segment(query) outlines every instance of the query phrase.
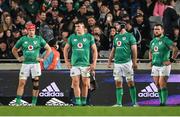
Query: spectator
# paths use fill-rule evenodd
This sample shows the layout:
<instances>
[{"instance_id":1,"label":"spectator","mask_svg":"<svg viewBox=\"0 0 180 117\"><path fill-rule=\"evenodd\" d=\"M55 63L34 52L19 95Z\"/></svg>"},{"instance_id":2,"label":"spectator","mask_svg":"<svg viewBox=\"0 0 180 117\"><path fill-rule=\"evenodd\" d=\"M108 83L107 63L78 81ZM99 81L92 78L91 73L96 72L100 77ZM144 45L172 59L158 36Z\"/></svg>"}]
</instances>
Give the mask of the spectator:
<instances>
[{"instance_id":1,"label":"spectator","mask_svg":"<svg viewBox=\"0 0 180 117\"><path fill-rule=\"evenodd\" d=\"M99 12L100 16L98 20L98 23L102 28L104 24L102 23L104 23L106 19L105 20L107 13L111 12L110 11L107 4L106 5L105 3L101 5L100 10Z\"/></svg>"},{"instance_id":2,"label":"spectator","mask_svg":"<svg viewBox=\"0 0 180 117\"><path fill-rule=\"evenodd\" d=\"M105 21L103 24L104 24L102 28L103 28L103 33L104 31L105 36L108 36L108 31L111 29L109 28L113 26L113 17L112 12L111 14L110 12L106 14Z\"/></svg>"},{"instance_id":3,"label":"spectator","mask_svg":"<svg viewBox=\"0 0 180 117\"><path fill-rule=\"evenodd\" d=\"M23 7L27 15L27 18L28 16L33 23L34 23L38 12L39 10L39 3L38 5L37 1L33 0L29 0L23 4Z\"/></svg>"},{"instance_id":4,"label":"spectator","mask_svg":"<svg viewBox=\"0 0 180 117\"><path fill-rule=\"evenodd\" d=\"M88 20L87 24L88 22L88 26L87 26L89 34L90 33L92 33L94 26L97 25L96 20L93 16L89 16L91 17L88 17L87 22Z\"/></svg>"},{"instance_id":5,"label":"spectator","mask_svg":"<svg viewBox=\"0 0 180 117\"><path fill-rule=\"evenodd\" d=\"M51 48L51 52L48 56L44 61L40 61L41 69L50 70L56 70L61 69L60 56L59 52L57 51L58 47L58 46L55 39L51 40L48 42L48 43ZM45 54L46 56L46 51L42 54L41 58L44 58Z\"/></svg>"},{"instance_id":6,"label":"spectator","mask_svg":"<svg viewBox=\"0 0 180 117\"><path fill-rule=\"evenodd\" d=\"M82 5L82 7L81 5L77 13L77 18L80 20L84 20L82 21L87 22L87 17L93 14L87 10L87 6L86 5Z\"/></svg>"},{"instance_id":7,"label":"spectator","mask_svg":"<svg viewBox=\"0 0 180 117\"><path fill-rule=\"evenodd\" d=\"M179 50L177 58L180 58L180 27L177 26L173 28L173 35L174 37L173 38L174 44L178 49Z\"/></svg>"},{"instance_id":8,"label":"spectator","mask_svg":"<svg viewBox=\"0 0 180 117\"><path fill-rule=\"evenodd\" d=\"M10 14L13 19L15 19L19 13L20 12L24 10L19 6L19 0L11 0L10 3Z\"/></svg>"},{"instance_id":9,"label":"spectator","mask_svg":"<svg viewBox=\"0 0 180 117\"><path fill-rule=\"evenodd\" d=\"M140 45L141 43L141 48L140 52L141 52L139 56L140 59L147 58L149 57L144 56L148 49L148 48L151 38L149 31L150 33L150 25L148 19L146 19L143 15L138 13L135 17L133 24L133 27L138 29L140 31L142 39Z\"/></svg>"},{"instance_id":10,"label":"spectator","mask_svg":"<svg viewBox=\"0 0 180 117\"><path fill-rule=\"evenodd\" d=\"M5 42L1 42L0 45L0 59L5 59L12 58L12 54L11 56L9 49L8 51L8 47L6 43Z\"/></svg>"},{"instance_id":11,"label":"spectator","mask_svg":"<svg viewBox=\"0 0 180 117\"><path fill-rule=\"evenodd\" d=\"M126 22L126 28L127 32L132 33L136 40L137 44L138 54L141 53L141 41L142 39L141 34L137 27L133 27L132 22L130 20ZM138 57L139 59L139 54Z\"/></svg>"},{"instance_id":12,"label":"spectator","mask_svg":"<svg viewBox=\"0 0 180 117\"><path fill-rule=\"evenodd\" d=\"M115 2L113 5L112 14L113 12L114 19L115 21L119 21L120 19L120 12L121 14L120 3L119 2Z\"/></svg>"},{"instance_id":13,"label":"spectator","mask_svg":"<svg viewBox=\"0 0 180 117\"><path fill-rule=\"evenodd\" d=\"M96 45L98 49L98 53L100 50L108 50L109 48L109 40L108 39L104 34L99 26L95 26L93 29L93 37L94 35Z\"/></svg>"},{"instance_id":14,"label":"spectator","mask_svg":"<svg viewBox=\"0 0 180 117\"><path fill-rule=\"evenodd\" d=\"M111 50L113 46L113 40L115 36L117 33L116 29L113 25L110 29L109 38L109 49Z\"/></svg>"},{"instance_id":15,"label":"spectator","mask_svg":"<svg viewBox=\"0 0 180 117\"><path fill-rule=\"evenodd\" d=\"M147 11L146 11L148 19L150 16L153 16L153 13L155 5L155 0L146 0Z\"/></svg>"},{"instance_id":16,"label":"spectator","mask_svg":"<svg viewBox=\"0 0 180 117\"><path fill-rule=\"evenodd\" d=\"M166 6L163 2L163 0L157 0L155 4L155 6L153 12L153 16L158 16L163 17L163 14L166 8Z\"/></svg>"},{"instance_id":17,"label":"spectator","mask_svg":"<svg viewBox=\"0 0 180 117\"><path fill-rule=\"evenodd\" d=\"M2 21L3 30L6 31L9 29L11 30L16 27L13 23L12 20L11 16L8 14L6 15L5 15Z\"/></svg>"},{"instance_id":18,"label":"spectator","mask_svg":"<svg viewBox=\"0 0 180 117\"><path fill-rule=\"evenodd\" d=\"M53 39L54 39L54 35L53 31L49 26L47 23L46 18L46 13L44 12L40 12L40 17L38 22L36 23L37 27L37 34L38 34L44 38L46 42L48 42Z\"/></svg>"},{"instance_id":19,"label":"spectator","mask_svg":"<svg viewBox=\"0 0 180 117\"><path fill-rule=\"evenodd\" d=\"M167 0L166 3L167 7L165 11L164 10L163 18L163 22L165 34L167 36L171 39L172 39L173 35L173 26L175 26L177 22L178 18L177 12L176 12L174 8L175 4L175 1L173 0Z\"/></svg>"}]
</instances>

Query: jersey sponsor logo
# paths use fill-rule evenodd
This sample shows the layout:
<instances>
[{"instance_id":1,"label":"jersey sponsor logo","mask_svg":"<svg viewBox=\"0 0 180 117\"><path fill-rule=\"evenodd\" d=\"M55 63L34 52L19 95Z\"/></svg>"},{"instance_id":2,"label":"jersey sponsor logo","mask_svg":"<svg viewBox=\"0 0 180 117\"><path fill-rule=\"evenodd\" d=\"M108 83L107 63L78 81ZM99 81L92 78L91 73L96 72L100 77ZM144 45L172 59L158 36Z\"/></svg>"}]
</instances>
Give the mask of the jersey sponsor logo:
<instances>
[{"instance_id":1,"label":"jersey sponsor logo","mask_svg":"<svg viewBox=\"0 0 180 117\"><path fill-rule=\"evenodd\" d=\"M117 46L121 46L122 42L121 44L121 41L117 41Z\"/></svg>"},{"instance_id":2,"label":"jersey sponsor logo","mask_svg":"<svg viewBox=\"0 0 180 117\"><path fill-rule=\"evenodd\" d=\"M56 98L52 98L44 104L47 106L74 106L71 104L69 104L62 101Z\"/></svg>"},{"instance_id":3,"label":"jersey sponsor logo","mask_svg":"<svg viewBox=\"0 0 180 117\"><path fill-rule=\"evenodd\" d=\"M154 48L155 53L156 52L158 51L158 47L156 45Z\"/></svg>"},{"instance_id":4,"label":"jersey sponsor logo","mask_svg":"<svg viewBox=\"0 0 180 117\"><path fill-rule=\"evenodd\" d=\"M114 39L117 40L118 40L118 38Z\"/></svg>"},{"instance_id":5,"label":"jersey sponsor logo","mask_svg":"<svg viewBox=\"0 0 180 117\"><path fill-rule=\"evenodd\" d=\"M150 83L150 85L145 87L146 88L142 89L140 93L138 93L138 97L159 97L158 90L155 84L154 83Z\"/></svg>"},{"instance_id":6,"label":"jersey sponsor logo","mask_svg":"<svg viewBox=\"0 0 180 117\"><path fill-rule=\"evenodd\" d=\"M28 44L28 42L26 41L23 43Z\"/></svg>"},{"instance_id":7,"label":"jersey sponsor logo","mask_svg":"<svg viewBox=\"0 0 180 117\"><path fill-rule=\"evenodd\" d=\"M78 43L77 46L78 48L82 48L83 46L83 44L82 43Z\"/></svg>"},{"instance_id":8,"label":"jersey sponsor logo","mask_svg":"<svg viewBox=\"0 0 180 117\"><path fill-rule=\"evenodd\" d=\"M52 82L52 83L42 90L39 94L40 97L64 97L64 93L60 91L55 82Z\"/></svg>"},{"instance_id":9,"label":"jersey sponsor logo","mask_svg":"<svg viewBox=\"0 0 180 117\"><path fill-rule=\"evenodd\" d=\"M31 45L29 45L28 48L28 50L31 50L29 51L33 50L33 46Z\"/></svg>"},{"instance_id":10,"label":"jersey sponsor logo","mask_svg":"<svg viewBox=\"0 0 180 117\"><path fill-rule=\"evenodd\" d=\"M76 39L72 40L76 42L78 40Z\"/></svg>"},{"instance_id":11,"label":"jersey sponsor logo","mask_svg":"<svg viewBox=\"0 0 180 117\"><path fill-rule=\"evenodd\" d=\"M29 106L30 104L28 102L21 99L21 103L20 106ZM17 105L16 102L16 98L10 102L9 103L8 105L11 106L16 106Z\"/></svg>"}]
</instances>

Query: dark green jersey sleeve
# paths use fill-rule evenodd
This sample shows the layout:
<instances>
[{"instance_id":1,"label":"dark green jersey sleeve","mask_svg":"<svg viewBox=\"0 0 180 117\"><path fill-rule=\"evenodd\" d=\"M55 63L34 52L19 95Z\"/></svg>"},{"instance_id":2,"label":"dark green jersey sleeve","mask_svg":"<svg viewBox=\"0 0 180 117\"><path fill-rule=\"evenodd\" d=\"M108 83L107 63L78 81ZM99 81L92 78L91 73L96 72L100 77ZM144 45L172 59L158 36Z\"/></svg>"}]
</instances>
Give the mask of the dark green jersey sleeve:
<instances>
[{"instance_id":1,"label":"dark green jersey sleeve","mask_svg":"<svg viewBox=\"0 0 180 117\"><path fill-rule=\"evenodd\" d=\"M135 37L131 34L129 34L130 38L129 42L130 40L130 45L136 45L137 43Z\"/></svg>"},{"instance_id":2,"label":"dark green jersey sleeve","mask_svg":"<svg viewBox=\"0 0 180 117\"><path fill-rule=\"evenodd\" d=\"M72 36L69 36L67 44L68 43L71 47L72 45L72 40L71 40L73 35L71 35Z\"/></svg>"},{"instance_id":3,"label":"dark green jersey sleeve","mask_svg":"<svg viewBox=\"0 0 180 117\"><path fill-rule=\"evenodd\" d=\"M173 41L167 37L166 39L165 37L164 43L165 41L165 45L166 43L168 47L169 47L173 45Z\"/></svg>"},{"instance_id":4,"label":"dark green jersey sleeve","mask_svg":"<svg viewBox=\"0 0 180 117\"><path fill-rule=\"evenodd\" d=\"M41 47L45 47L46 43L46 42L40 35L39 38L41 41L40 40L41 44L40 42Z\"/></svg>"},{"instance_id":5,"label":"dark green jersey sleeve","mask_svg":"<svg viewBox=\"0 0 180 117\"><path fill-rule=\"evenodd\" d=\"M22 37L16 42L15 47L16 48L18 49L22 46L24 37Z\"/></svg>"},{"instance_id":6,"label":"dark green jersey sleeve","mask_svg":"<svg viewBox=\"0 0 180 117\"><path fill-rule=\"evenodd\" d=\"M90 35L90 45L93 46L91 45L95 44L95 40L93 35Z\"/></svg>"}]
</instances>

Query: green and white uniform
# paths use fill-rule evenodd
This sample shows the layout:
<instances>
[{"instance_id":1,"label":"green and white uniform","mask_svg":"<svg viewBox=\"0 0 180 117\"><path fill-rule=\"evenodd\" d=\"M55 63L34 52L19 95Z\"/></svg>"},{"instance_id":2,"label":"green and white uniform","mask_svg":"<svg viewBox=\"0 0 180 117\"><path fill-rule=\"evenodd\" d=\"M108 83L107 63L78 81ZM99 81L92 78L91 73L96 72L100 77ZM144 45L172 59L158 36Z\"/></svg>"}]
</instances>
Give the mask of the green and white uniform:
<instances>
[{"instance_id":1,"label":"green and white uniform","mask_svg":"<svg viewBox=\"0 0 180 117\"><path fill-rule=\"evenodd\" d=\"M115 81L116 80L122 81L122 77L126 77L127 82L129 80L133 80L133 71L132 66L131 53L132 55L131 51L131 47L132 45L136 45L136 40L134 36L130 33L126 32L125 34L117 34L114 38L113 42L115 51L114 60L114 67L113 76L115 77Z\"/></svg>"},{"instance_id":2,"label":"green and white uniform","mask_svg":"<svg viewBox=\"0 0 180 117\"><path fill-rule=\"evenodd\" d=\"M38 58L40 53L40 49L43 47L45 47L46 43L46 41L40 36L36 36L35 34L34 38L29 38L31 37L25 36L21 37L15 45L15 48L21 48L22 52L23 50L23 55L24 59L20 72L19 76L20 75L22 77L19 77L25 79L30 76L30 72L32 76L33 79L35 76L39 76L41 75L41 71L39 61L36 59Z\"/></svg>"},{"instance_id":3,"label":"green and white uniform","mask_svg":"<svg viewBox=\"0 0 180 117\"><path fill-rule=\"evenodd\" d=\"M70 71L70 75L72 76L76 76L81 74L84 77L89 77L90 75L88 70L87 72L87 69L90 65L90 53L91 47L94 43L95 44L94 38L91 34L87 33L82 35L72 34L68 39L68 43L70 46L72 50L71 60L72 68Z\"/></svg>"},{"instance_id":4,"label":"green and white uniform","mask_svg":"<svg viewBox=\"0 0 180 117\"><path fill-rule=\"evenodd\" d=\"M160 37L160 39L156 38L156 37L151 41L150 46L150 50L152 54L152 66L153 64L152 69L151 76L168 76L170 75L171 65L166 66L163 64L165 61L169 61L170 53L170 49L169 47L173 45L173 41L171 41L168 37L164 36Z\"/></svg>"}]
</instances>

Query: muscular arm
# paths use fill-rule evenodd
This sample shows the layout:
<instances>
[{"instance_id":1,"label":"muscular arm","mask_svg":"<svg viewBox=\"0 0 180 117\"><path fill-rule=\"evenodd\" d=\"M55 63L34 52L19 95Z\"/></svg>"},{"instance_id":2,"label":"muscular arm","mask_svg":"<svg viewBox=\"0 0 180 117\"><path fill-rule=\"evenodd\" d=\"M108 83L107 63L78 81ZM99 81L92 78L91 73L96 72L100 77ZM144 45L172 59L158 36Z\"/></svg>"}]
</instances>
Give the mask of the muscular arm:
<instances>
[{"instance_id":1,"label":"muscular arm","mask_svg":"<svg viewBox=\"0 0 180 117\"><path fill-rule=\"evenodd\" d=\"M49 55L51 51L51 49L49 45L47 44L43 47L46 49L46 53L43 59L46 59Z\"/></svg>"},{"instance_id":2,"label":"muscular arm","mask_svg":"<svg viewBox=\"0 0 180 117\"><path fill-rule=\"evenodd\" d=\"M111 63L114 56L114 53L115 49L113 47L110 53L110 55L108 61L108 67L111 67Z\"/></svg>"},{"instance_id":3,"label":"muscular arm","mask_svg":"<svg viewBox=\"0 0 180 117\"><path fill-rule=\"evenodd\" d=\"M70 47L71 46L67 43L64 48L63 54L64 52L64 57L65 63L68 68L71 68L71 65L68 59L68 54Z\"/></svg>"},{"instance_id":4,"label":"muscular arm","mask_svg":"<svg viewBox=\"0 0 180 117\"><path fill-rule=\"evenodd\" d=\"M169 47L172 51L172 57L170 58L175 59L176 59L178 53L178 49L175 45L174 43L173 45Z\"/></svg>"},{"instance_id":5,"label":"muscular arm","mask_svg":"<svg viewBox=\"0 0 180 117\"><path fill-rule=\"evenodd\" d=\"M132 60L133 64L136 64L137 62L137 45L133 45L131 46L132 54Z\"/></svg>"},{"instance_id":6,"label":"muscular arm","mask_svg":"<svg viewBox=\"0 0 180 117\"><path fill-rule=\"evenodd\" d=\"M149 52L149 60L152 60L152 54L150 49Z\"/></svg>"},{"instance_id":7,"label":"muscular arm","mask_svg":"<svg viewBox=\"0 0 180 117\"><path fill-rule=\"evenodd\" d=\"M19 57L18 52L18 48L13 47L12 50L12 52L16 59L20 58Z\"/></svg>"},{"instance_id":8,"label":"muscular arm","mask_svg":"<svg viewBox=\"0 0 180 117\"><path fill-rule=\"evenodd\" d=\"M94 69L96 66L98 55L97 48L95 44L94 43L91 47L93 55L93 63Z\"/></svg>"}]
</instances>

